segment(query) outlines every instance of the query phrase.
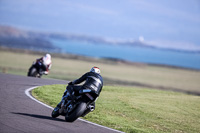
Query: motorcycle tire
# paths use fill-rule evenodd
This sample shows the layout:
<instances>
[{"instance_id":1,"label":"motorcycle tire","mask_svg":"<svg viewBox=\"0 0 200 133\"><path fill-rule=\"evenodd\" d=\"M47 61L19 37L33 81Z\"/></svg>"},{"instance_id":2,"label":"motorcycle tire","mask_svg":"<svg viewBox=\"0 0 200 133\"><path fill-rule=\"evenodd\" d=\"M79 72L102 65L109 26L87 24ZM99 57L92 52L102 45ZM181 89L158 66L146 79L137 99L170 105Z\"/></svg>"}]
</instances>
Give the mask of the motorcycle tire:
<instances>
[{"instance_id":1,"label":"motorcycle tire","mask_svg":"<svg viewBox=\"0 0 200 133\"><path fill-rule=\"evenodd\" d=\"M31 71L33 67L32 65L29 69L28 74L27 72L27 76L31 76Z\"/></svg>"},{"instance_id":2,"label":"motorcycle tire","mask_svg":"<svg viewBox=\"0 0 200 133\"><path fill-rule=\"evenodd\" d=\"M33 67L31 68L29 74L30 72L29 76L33 77L37 77L40 78L40 76L38 76L38 73L36 68Z\"/></svg>"},{"instance_id":3,"label":"motorcycle tire","mask_svg":"<svg viewBox=\"0 0 200 133\"><path fill-rule=\"evenodd\" d=\"M56 109L55 107L51 114L52 118L55 118L59 116L59 110L56 106Z\"/></svg>"},{"instance_id":4,"label":"motorcycle tire","mask_svg":"<svg viewBox=\"0 0 200 133\"><path fill-rule=\"evenodd\" d=\"M65 116L65 121L69 122L73 122L79 117L83 114L86 109L87 104L85 102L81 102L81 103L77 105L77 107L71 112L73 113L69 113L71 114Z\"/></svg>"}]
</instances>

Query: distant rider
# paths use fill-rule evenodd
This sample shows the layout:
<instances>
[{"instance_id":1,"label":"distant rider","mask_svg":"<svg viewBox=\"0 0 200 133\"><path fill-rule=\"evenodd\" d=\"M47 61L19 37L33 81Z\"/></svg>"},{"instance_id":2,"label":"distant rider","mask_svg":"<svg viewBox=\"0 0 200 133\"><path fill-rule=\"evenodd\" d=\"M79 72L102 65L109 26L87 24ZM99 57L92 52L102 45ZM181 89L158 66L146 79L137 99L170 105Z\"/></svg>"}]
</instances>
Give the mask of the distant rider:
<instances>
[{"instance_id":1,"label":"distant rider","mask_svg":"<svg viewBox=\"0 0 200 133\"><path fill-rule=\"evenodd\" d=\"M95 91L96 93L97 98L99 96L103 86L103 79L100 74L100 69L97 67L93 67L90 71L90 72L85 73L83 76L78 79L68 83L68 87L67 85L66 90L63 95L62 100L65 98L71 99L70 98L70 97L73 91L74 93L75 91L75 95L78 95L82 90L86 89L90 89ZM85 81L86 82L82 85L76 85L81 83L83 82ZM61 102L56 106L60 108L61 104ZM95 107L95 103L93 103L94 109Z\"/></svg>"},{"instance_id":2,"label":"distant rider","mask_svg":"<svg viewBox=\"0 0 200 133\"><path fill-rule=\"evenodd\" d=\"M36 60L37 63L41 63L43 70L44 70L44 74L48 75L47 74L49 73L49 69L50 70L52 65L51 56L50 54L46 54L45 56L40 58Z\"/></svg>"}]
</instances>

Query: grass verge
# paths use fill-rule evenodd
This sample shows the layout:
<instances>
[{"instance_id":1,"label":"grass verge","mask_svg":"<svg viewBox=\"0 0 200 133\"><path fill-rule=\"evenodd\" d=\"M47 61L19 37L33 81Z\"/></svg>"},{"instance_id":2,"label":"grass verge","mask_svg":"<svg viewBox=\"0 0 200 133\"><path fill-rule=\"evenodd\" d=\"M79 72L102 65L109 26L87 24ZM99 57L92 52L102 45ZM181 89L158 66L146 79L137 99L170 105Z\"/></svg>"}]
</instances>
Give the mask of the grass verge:
<instances>
[{"instance_id":1,"label":"grass verge","mask_svg":"<svg viewBox=\"0 0 200 133\"><path fill-rule=\"evenodd\" d=\"M88 59L85 57L78 56L73 58L69 55L57 54L52 54L52 61L53 65L48 76L44 76L41 78L52 78L68 80L68 81L73 80L82 75L86 72L90 70L94 66L98 66L101 70L101 74L104 79L104 83L107 85L124 85L135 86L139 84L140 87L149 88L153 85L153 88L164 88L170 90L178 90L187 92L191 92L200 94L200 71L197 71L185 69L181 69L168 67L164 67L154 66L146 64L138 64L113 61L100 59ZM13 52L14 51L5 50L0 48L0 72L9 73L26 76L29 68L33 64L31 63L45 54L34 53L30 51L22 51L24 50Z\"/></svg>"},{"instance_id":2,"label":"grass verge","mask_svg":"<svg viewBox=\"0 0 200 133\"><path fill-rule=\"evenodd\" d=\"M101 95L97 101L95 111L88 114L84 119L115 129L130 133L139 132L150 132L154 133L169 132L177 132L175 133L189 132L196 133L200 131L200 97L196 96L173 92L168 91L152 90L142 88L128 87L105 86L102 91ZM55 107L60 101L66 86L64 85L49 85L36 88L32 91L32 95L43 102L53 107Z\"/></svg>"}]
</instances>

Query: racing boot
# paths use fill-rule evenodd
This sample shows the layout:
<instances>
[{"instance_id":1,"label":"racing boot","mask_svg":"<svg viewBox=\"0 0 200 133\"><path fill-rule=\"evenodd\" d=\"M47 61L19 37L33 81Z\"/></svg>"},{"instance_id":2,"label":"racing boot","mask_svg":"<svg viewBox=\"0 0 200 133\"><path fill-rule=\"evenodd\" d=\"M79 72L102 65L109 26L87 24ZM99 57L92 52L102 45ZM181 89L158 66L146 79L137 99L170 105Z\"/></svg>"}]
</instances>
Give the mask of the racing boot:
<instances>
[{"instance_id":1,"label":"racing boot","mask_svg":"<svg viewBox=\"0 0 200 133\"><path fill-rule=\"evenodd\" d=\"M62 100L67 100L72 99L71 94L72 92L73 94L73 87L70 85L69 84L66 88L66 89L62 97L61 102L56 106L60 109L62 104L64 101Z\"/></svg>"},{"instance_id":2,"label":"racing boot","mask_svg":"<svg viewBox=\"0 0 200 133\"><path fill-rule=\"evenodd\" d=\"M61 108L62 103L66 101L64 100L69 100L70 99L70 95L72 95L66 90L64 93L60 103L56 106L59 108Z\"/></svg>"}]
</instances>

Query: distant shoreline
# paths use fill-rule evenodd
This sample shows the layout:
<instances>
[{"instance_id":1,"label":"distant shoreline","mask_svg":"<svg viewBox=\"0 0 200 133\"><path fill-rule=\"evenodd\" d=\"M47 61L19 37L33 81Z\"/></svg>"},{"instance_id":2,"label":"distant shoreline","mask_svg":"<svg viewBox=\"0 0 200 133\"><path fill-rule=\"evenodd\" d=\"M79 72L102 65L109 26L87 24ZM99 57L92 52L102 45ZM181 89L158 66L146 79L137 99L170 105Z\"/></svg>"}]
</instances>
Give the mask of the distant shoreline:
<instances>
[{"instance_id":1,"label":"distant shoreline","mask_svg":"<svg viewBox=\"0 0 200 133\"><path fill-rule=\"evenodd\" d=\"M99 37L95 37L83 35L64 34L58 33L50 33L31 31L24 30L9 26L0 25L0 47L5 47L15 49L23 49L27 51L29 50L31 51L43 53L48 52L52 53L56 56L64 58L71 58L88 60L95 59L101 59L97 61L106 61L106 63L112 62L113 63L123 63L143 66L146 65L159 66L169 68L183 69L192 70L196 70L200 71L200 64L199 60L200 56L200 51L196 50L195 51L187 50L179 50L175 49L163 48L152 46L143 42L135 40L126 40L122 41L118 40L112 40ZM90 48L90 52L86 51ZM98 48L100 50L95 50Z\"/></svg>"},{"instance_id":2,"label":"distant shoreline","mask_svg":"<svg viewBox=\"0 0 200 133\"><path fill-rule=\"evenodd\" d=\"M78 41L85 42L98 45L99 44L104 44L114 46L124 46L137 47L148 48L166 51L171 51L175 52L186 53L199 54L200 50L192 49L187 49L168 47L163 47L155 45L150 44L147 42L139 40L132 40L134 39L128 40L108 39L108 38L93 36L82 35L65 33L56 33L50 32L52 33L27 30L7 25L0 25L0 44L3 44L3 46L8 45L12 46L13 44L22 48L28 47L33 49L35 44L36 45L40 46L40 49L46 48L57 51L57 53L60 49L53 46L53 45L50 40L51 39L64 40Z\"/></svg>"},{"instance_id":3,"label":"distant shoreline","mask_svg":"<svg viewBox=\"0 0 200 133\"><path fill-rule=\"evenodd\" d=\"M102 58L94 58L86 56L73 54L65 53L52 53L50 52L53 56L54 57L64 58L71 59L81 60L88 61L102 62L107 63L113 63L111 64L119 63L131 65L136 66L147 66L145 65L151 66L164 67L168 68L179 69L195 71L200 71L200 69L189 68L176 66L161 64L147 63L137 62L133 62L121 59L115 58L106 57ZM38 55L44 56L43 55L47 52L43 51L39 51L24 49L18 48L14 48L2 46L0 46L0 51L8 51L18 53L28 53Z\"/></svg>"}]
</instances>

